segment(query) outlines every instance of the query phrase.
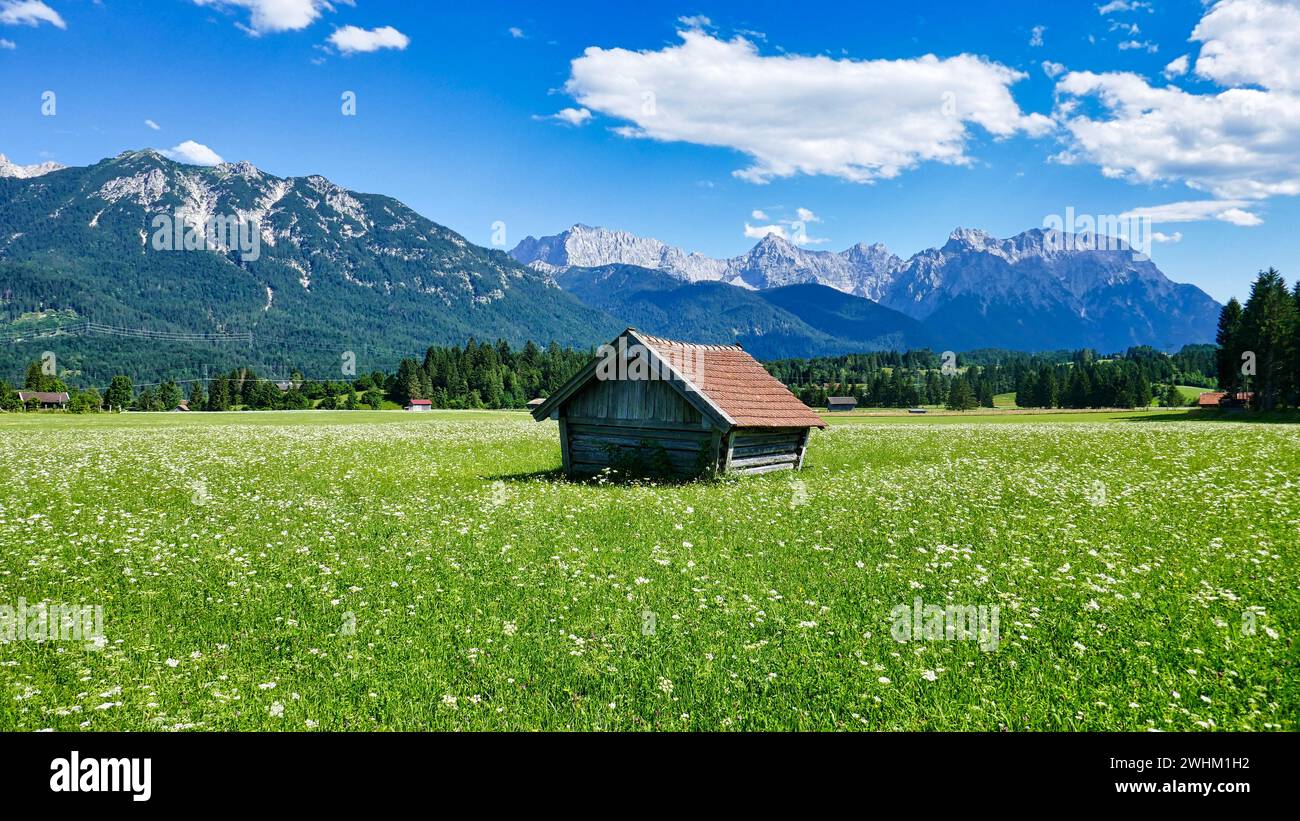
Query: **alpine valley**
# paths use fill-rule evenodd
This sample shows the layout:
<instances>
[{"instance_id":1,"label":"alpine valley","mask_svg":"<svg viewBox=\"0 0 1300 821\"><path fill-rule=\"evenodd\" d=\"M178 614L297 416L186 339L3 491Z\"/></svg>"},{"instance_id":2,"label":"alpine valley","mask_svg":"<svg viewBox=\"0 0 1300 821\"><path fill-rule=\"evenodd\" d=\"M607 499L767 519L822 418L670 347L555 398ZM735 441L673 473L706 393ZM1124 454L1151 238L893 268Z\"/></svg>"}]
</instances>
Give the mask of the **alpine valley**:
<instances>
[{"instance_id":1,"label":"alpine valley","mask_svg":"<svg viewBox=\"0 0 1300 821\"><path fill-rule=\"evenodd\" d=\"M266 371L334 372L343 352L354 352L358 370L385 369L433 344L462 344L469 338L589 347L606 340L627 324L656 335L742 345L760 359L923 347L957 350L987 347L1033 350L1090 347L1107 353L1142 344L1168 350L1213 340L1219 305L1197 287L1171 282L1154 264L1127 250L1061 250L1061 235L1036 229L1002 240L974 230L956 229L943 245L902 260L879 244L859 244L839 253L804 248L770 235L736 258L714 259L629 233L577 225L558 235L524 239L510 253L478 246L389 197L348 191L321 176L279 178L244 162L208 167L185 165L149 150L129 151L90 166L17 165L0 156L0 369L10 378L48 349L58 352L62 368L97 384L120 370L141 379L153 373L196 373L247 363ZM227 215L257 226L258 254L226 246L180 253L156 248L152 239L160 214L198 224Z\"/></svg>"}]
</instances>

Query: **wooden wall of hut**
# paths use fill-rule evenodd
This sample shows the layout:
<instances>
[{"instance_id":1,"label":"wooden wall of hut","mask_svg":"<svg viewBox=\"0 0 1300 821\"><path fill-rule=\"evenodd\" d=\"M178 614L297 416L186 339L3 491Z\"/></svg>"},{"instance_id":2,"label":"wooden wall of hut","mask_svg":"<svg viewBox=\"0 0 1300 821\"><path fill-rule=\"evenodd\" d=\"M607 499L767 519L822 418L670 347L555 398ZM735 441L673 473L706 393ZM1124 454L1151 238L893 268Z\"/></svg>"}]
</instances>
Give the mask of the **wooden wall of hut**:
<instances>
[{"instance_id":1,"label":"wooden wall of hut","mask_svg":"<svg viewBox=\"0 0 1300 821\"><path fill-rule=\"evenodd\" d=\"M577 476L591 475L609 468L625 474L686 478L712 473L718 469L721 446L721 433L672 387L663 380L594 380L562 405L560 417L562 453L566 473Z\"/></svg>"}]
</instances>

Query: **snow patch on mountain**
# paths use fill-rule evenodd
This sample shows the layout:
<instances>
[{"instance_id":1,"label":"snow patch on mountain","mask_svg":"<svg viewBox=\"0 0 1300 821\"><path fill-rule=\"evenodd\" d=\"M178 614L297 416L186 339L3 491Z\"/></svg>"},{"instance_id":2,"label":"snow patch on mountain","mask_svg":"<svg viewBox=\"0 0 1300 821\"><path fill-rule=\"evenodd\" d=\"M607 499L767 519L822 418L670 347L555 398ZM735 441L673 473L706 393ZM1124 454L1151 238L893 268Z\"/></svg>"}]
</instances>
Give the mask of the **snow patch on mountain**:
<instances>
[{"instance_id":1,"label":"snow patch on mountain","mask_svg":"<svg viewBox=\"0 0 1300 821\"><path fill-rule=\"evenodd\" d=\"M539 266L534 269L555 273L571 266L594 267L609 264L628 264L667 272L689 282L722 280L726 271L726 263L697 253L688 253L655 239L639 237L624 231L617 231L578 224L558 235L540 238L526 237L510 254L517 260L526 264L539 261L549 268Z\"/></svg>"},{"instance_id":2,"label":"snow patch on mountain","mask_svg":"<svg viewBox=\"0 0 1300 821\"><path fill-rule=\"evenodd\" d=\"M94 195L112 204L126 199L144 207L148 207L159 201L168 191L167 176L159 169L155 168L150 170L137 173L128 177L116 177L105 182Z\"/></svg>"},{"instance_id":3,"label":"snow patch on mountain","mask_svg":"<svg viewBox=\"0 0 1300 821\"><path fill-rule=\"evenodd\" d=\"M10 161L4 154L0 153L0 178L20 178L24 179L38 177L66 167L56 162L49 161L38 164L28 165L19 165Z\"/></svg>"},{"instance_id":4,"label":"snow patch on mountain","mask_svg":"<svg viewBox=\"0 0 1300 821\"><path fill-rule=\"evenodd\" d=\"M882 245L859 245L840 253L805 249L769 233L748 252L730 259L716 259L622 231L595 228L579 224L557 235L539 238L526 237L510 253L516 260L551 276L573 267L597 267L610 264L627 264L661 271L688 282L721 281L748 289L763 289L803 283L819 283L853 294L877 300L891 270L902 262Z\"/></svg>"}]
</instances>

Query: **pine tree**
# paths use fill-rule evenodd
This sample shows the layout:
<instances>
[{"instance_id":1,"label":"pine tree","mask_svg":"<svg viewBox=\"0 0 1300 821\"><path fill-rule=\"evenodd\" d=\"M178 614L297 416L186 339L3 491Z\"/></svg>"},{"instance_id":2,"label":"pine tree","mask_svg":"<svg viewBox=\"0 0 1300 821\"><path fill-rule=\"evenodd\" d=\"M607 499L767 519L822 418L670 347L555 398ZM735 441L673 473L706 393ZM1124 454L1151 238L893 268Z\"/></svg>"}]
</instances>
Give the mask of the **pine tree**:
<instances>
[{"instance_id":1,"label":"pine tree","mask_svg":"<svg viewBox=\"0 0 1300 821\"><path fill-rule=\"evenodd\" d=\"M961 411L972 409L979 406L969 384L964 378L959 377L952 380L946 404L947 409Z\"/></svg>"},{"instance_id":2,"label":"pine tree","mask_svg":"<svg viewBox=\"0 0 1300 821\"><path fill-rule=\"evenodd\" d=\"M1241 373L1240 342L1242 307L1235 297L1230 299L1221 311L1216 336L1217 349L1216 356L1216 368L1218 385L1221 390L1234 394L1239 390Z\"/></svg>"},{"instance_id":3,"label":"pine tree","mask_svg":"<svg viewBox=\"0 0 1300 821\"><path fill-rule=\"evenodd\" d=\"M219 376L211 382L206 409L210 411L228 411L231 406L229 381L223 376Z\"/></svg>"},{"instance_id":4,"label":"pine tree","mask_svg":"<svg viewBox=\"0 0 1300 821\"><path fill-rule=\"evenodd\" d=\"M1290 355L1296 319L1296 307L1295 302L1279 272L1271 268L1259 275L1252 287L1250 296L1242 312L1242 325L1241 332L1243 352L1253 355L1256 373L1249 383L1253 393L1252 407L1263 410L1272 410L1285 400L1293 367Z\"/></svg>"},{"instance_id":5,"label":"pine tree","mask_svg":"<svg viewBox=\"0 0 1300 821\"><path fill-rule=\"evenodd\" d=\"M31 362L27 368L24 383L24 390L35 391L42 391L51 390L47 386L47 377L40 362Z\"/></svg>"},{"instance_id":6,"label":"pine tree","mask_svg":"<svg viewBox=\"0 0 1300 821\"><path fill-rule=\"evenodd\" d=\"M1165 387L1163 394L1163 404L1167 407L1180 407L1186 404L1181 394L1176 385L1171 383Z\"/></svg>"}]
</instances>

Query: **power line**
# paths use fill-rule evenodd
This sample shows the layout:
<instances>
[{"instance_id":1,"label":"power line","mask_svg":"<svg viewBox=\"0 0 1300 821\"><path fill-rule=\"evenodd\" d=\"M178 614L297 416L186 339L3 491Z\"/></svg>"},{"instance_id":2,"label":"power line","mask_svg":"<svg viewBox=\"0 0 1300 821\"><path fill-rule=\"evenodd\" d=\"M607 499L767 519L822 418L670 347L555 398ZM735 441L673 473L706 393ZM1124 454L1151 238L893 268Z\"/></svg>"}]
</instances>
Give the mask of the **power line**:
<instances>
[{"instance_id":1,"label":"power line","mask_svg":"<svg viewBox=\"0 0 1300 821\"><path fill-rule=\"evenodd\" d=\"M81 323L60 326L51 330L24 331L17 329L0 332L0 338L11 343L62 336L80 336L96 334L165 341L190 342L232 342L254 344L254 336L252 332L237 332L233 333L164 331L142 328L118 327L87 320Z\"/></svg>"}]
</instances>

